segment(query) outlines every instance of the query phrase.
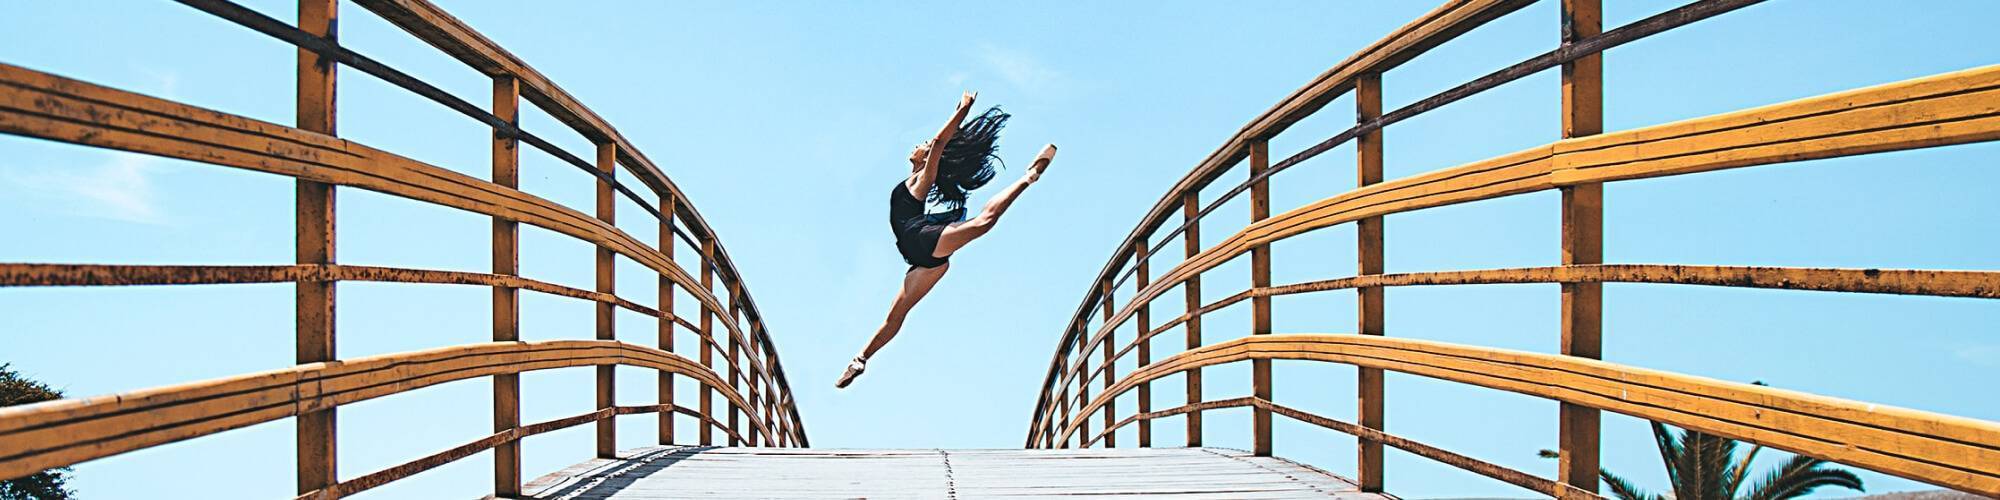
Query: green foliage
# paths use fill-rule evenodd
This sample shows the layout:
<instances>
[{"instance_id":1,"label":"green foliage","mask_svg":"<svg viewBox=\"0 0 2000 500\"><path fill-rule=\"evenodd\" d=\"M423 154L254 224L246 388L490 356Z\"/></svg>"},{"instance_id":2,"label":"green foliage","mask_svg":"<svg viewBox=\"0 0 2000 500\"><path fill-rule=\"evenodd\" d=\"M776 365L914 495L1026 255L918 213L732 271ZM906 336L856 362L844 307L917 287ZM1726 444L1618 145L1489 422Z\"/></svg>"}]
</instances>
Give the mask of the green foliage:
<instances>
[{"instance_id":1,"label":"green foliage","mask_svg":"<svg viewBox=\"0 0 2000 500\"><path fill-rule=\"evenodd\" d=\"M71 474L69 468L58 468L15 479L0 481L0 500L61 500L73 498L76 493L65 486ZM61 399L62 393L43 383L27 379L9 368L9 364L0 364L0 407L19 405Z\"/></svg>"},{"instance_id":2,"label":"green foliage","mask_svg":"<svg viewBox=\"0 0 2000 500\"><path fill-rule=\"evenodd\" d=\"M1736 451L1739 443L1734 440L1687 429L1677 434L1655 421L1652 430L1673 490L1670 494L1649 493L1625 478L1600 468L1599 476L1611 497L1623 500L1782 500L1801 497L1822 486L1835 486L1865 492L1862 480L1850 471L1834 466L1823 460L1804 456L1794 456L1776 469L1768 472L1743 491L1744 481L1756 456L1762 449L1762 445L1753 445L1748 452L1738 457ZM1558 452L1541 449L1537 454L1542 458L1558 458Z\"/></svg>"}]
</instances>

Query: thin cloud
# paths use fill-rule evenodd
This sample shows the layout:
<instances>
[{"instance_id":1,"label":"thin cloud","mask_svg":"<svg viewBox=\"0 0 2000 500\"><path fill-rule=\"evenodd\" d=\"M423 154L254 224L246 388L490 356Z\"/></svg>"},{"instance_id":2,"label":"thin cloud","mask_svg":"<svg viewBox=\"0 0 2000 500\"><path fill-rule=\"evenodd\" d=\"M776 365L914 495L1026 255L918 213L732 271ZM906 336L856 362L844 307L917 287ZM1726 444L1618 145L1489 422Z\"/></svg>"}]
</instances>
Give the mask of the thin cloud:
<instances>
[{"instance_id":1,"label":"thin cloud","mask_svg":"<svg viewBox=\"0 0 2000 500\"><path fill-rule=\"evenodd\" d=\"M990 44L984 44L980 46L978 55L985 68L993 72L1003 80L1018 89L1029 92L1059 90L1066 81L1065 75L1059 71L1046 65L1031 54Z\"/></svg>"},{"instance_id":2,"label":"thin cloud","mask_svg":"<svg viewBox=\"0 0 2000 500\"><path fill-rule=\"evenodd\" d=\"M1954 357L1974 364L1986 366L2000 366L2000 345L1988 344L1978 344L1976 345L1963 346L1953 352Z\"/></svg>"},{"instance_id":3,"label":"thin cloud","mask_svg":"<svg viewBox=\"0 0 2000 500\"><path fill-rule=\"evenodd\" d=\"M168 219L159 207L155 193L153 177L162 168L155 157L131 153L111 153L103 163L74 169L51 169L36 171L23 171L17 168L5 171L0 183L29 195L23 198L31 198L58 210L78 215L132 223L158 225L167 223Z\"/></svg>"}]
</instances>

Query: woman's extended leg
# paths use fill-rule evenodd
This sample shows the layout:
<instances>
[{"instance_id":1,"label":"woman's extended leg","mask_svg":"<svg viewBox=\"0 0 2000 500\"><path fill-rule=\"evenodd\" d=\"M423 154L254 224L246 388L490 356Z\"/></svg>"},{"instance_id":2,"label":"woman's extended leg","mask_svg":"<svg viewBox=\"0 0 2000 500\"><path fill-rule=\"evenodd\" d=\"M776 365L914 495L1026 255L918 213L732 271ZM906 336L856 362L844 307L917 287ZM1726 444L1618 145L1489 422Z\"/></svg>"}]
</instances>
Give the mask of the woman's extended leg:
<instances>
[{"instance_id":1,"label":"woman's extended leg","mask_svg":"<svg viewBox=\"0 0 2000 500\"><path fill-rule=\"evenodd\" d=\"M949 262L938 267L928 268L916 267L907 272L903 280L902 286L889 312L888 316L862 352L837 382L837 387L846 387L865 367L865 361L883 347L899 332L904 320L915 304L927 294L948 270Z\"/></svg>"},{"instance_id":2,"label":"woman's extended leg","mask_svg":"<svg viewBox=\"0 0 2000 500\"><path fill-rule=\"evenodd\" d=\"M996 194L983 208L979 215L967 221L952 224L940 234L933 256L940 258L948 257L971 241L988 233L1019 195L1030 185L1036 182L1041 174L1052 160L1057 148L1049 144L1038 156L1025 175Z\"/></svg>"}]
</instances>

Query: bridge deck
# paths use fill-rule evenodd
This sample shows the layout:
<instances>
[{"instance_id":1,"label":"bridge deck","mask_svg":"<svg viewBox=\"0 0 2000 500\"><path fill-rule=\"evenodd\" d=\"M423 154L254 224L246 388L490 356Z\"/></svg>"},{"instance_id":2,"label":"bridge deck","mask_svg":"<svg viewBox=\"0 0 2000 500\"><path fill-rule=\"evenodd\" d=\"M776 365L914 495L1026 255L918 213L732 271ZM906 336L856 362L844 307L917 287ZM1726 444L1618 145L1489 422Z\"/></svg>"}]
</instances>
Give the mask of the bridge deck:
<instances>
[{"instance_id":1,"label":"bridge deck","mask_svg":"<svg viewBox=\"0 0 2000 500\"><path fill-rule=\"evenodd\" d=\"M1208 448L1096 449L1084 450L951 450L917 449L879 450L657 447L625 451L618 460L597 459L551 474L528 484L526 490L535 499L791 498L965 498L1106 495L1183 498L1273 499L1281 498L1385 499L1390 497L1360 492L1352 481L1283 459L1253 456L1243 451Z\"/></svg>"}]
</instances>

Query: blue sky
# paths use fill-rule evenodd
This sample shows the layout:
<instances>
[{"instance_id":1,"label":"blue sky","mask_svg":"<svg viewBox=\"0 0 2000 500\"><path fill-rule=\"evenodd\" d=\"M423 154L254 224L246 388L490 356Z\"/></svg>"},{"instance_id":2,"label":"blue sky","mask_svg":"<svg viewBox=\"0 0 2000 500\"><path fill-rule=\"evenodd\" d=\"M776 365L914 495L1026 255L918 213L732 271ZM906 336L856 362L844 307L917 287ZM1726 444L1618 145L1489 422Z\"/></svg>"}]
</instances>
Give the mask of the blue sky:
<instances>
[{"instance_id":1,"label":"blue sky","mask_svg":"<svg viewBox=\"0 0 2000 500\"><path fill-rule=\"evenodd\" d=\"M768 319L814 444L823 447L1019 447L1056 336L1113 247L1169 186L1244 123L1319 72L1433 6L1430 2L1096 3L590 3L567 9L534 2L438 2L548 75L617 126L685 189L724 238ZM2000 145L1969 145L1620 183L1607 187L1607 262L1996 270L2000 211L1991 210ZM1605 357L1616 362L1999 421L2000 404L1975 383L2000 370L2000 301L1652 285L1607 284ZM1632 128L2000 62L1996 4L1982 1L1773 1L1608 52L1606 128ZM290 264L292 181L277 176L0 135L0 262ZM291 363L291 285L0 290L0 360L80 397L284 367ZM0 17L0 61L278 123L291 124L294 48L174 3L126 0L88 6L62 2L11 2ZM881 319L904 267L882 222L883 192L905 171L904 155L942 120L965 89L1014 113L1001 152L1015 166L1048 141L1062 145L1061 158L993 233L954 257L954 268L852 390L833 391L830 382ZM291 495L292 423L282 421L84 464L76 484L89 499L175 493L208 498L267 498ZM1558 263L1558 194L1548 191L1388 217L1388 272L1549 265ZM1555 445L1555 403L1392 373L1387 388L1391 432L1552 478L1555 464L1533 455ZM1541 73L1386 129L1387 177L1400 178L1557 140L1557 74ZM1389 289L1388 334L1542 352L1558 347L1556 285L1491 285ZM340 449L343 478L367 473L486 435L489 382L473 379L343 407ZM339 355L353 357L487 340L488 291L470 286L348 283L339 286ZM487 271L487 217L348 188L339 194L342 263ZM476 122L355 71L340 75L341 136L484 178L489 132ZM1384 75L1387 106L1401 106L1554 47L1557 1L1527 7ZM479 104L487 101L487 79L352 4L342 5L342 43ZM1354 229L1341 225L1275 244L1276 283L1351 275ZM1391 450L1387 485L1406 497L1529 495L1505 484ZM1279 362L1278 401L1337 418L1353 417L1352 367ZM1351 144L1276 176L1272 204L1282 211L1353 187ZM549 231L522 230L524 275L588 288L592 248ZM523 419L536 422L591 410L589 369L525 374ZM483 454L362 495L377 499L484 495L490 459ZM1665 483L1642 420L1606 415L1605 464L1656 489ZM1352 291L1277 298L1275 324L1280 332L1351 332ZM1277 453L1348 475L1354 468L1351 437L1279 419ZM591 305L570 299L523 293L524 338L590 338ZM574 207L591 207L592 179L539 152L523 149L523 189ZM591 432L581 427L528 440L525 473L536 476L589 457ZM1272 152L1285 156L1351 125L1352 98L1343 98L1273 141ZM1209 445L1248 448L1248 413L1239 409L1209 414ZM523 126L586 158L590 145L541 112L525 111ZM1210 400L1248 394L1248 365L1208 370ZM1608 0L1607 28L1669 9L1679 2ZM1209 301L1248 285L1246 258L1205 275ZM1212 339L1248 333L1247 303L1204 318ZM1202 234L1213 245L1249 219L1241 199L1213 215ZM651 276L621 259L619 288L638 303L654 303ZM621 404L650 402L650 372L621 368ZM651 416L620 419L622 447L651 444ZM650 343L651 319L621 311L620 338ZM635 235L655 233L623 200L619 225ZM1923 485L1868 472L1871 493ZM251 8L291 21L289 1L251 1ZM1158 423L1160 445L1178 444L1179 419ZM1159 318L1179 313L1177 292L1154 307ZM1239 169L1203 195L1211 200L1243 177ZM1179 404L1178 391L1159 390L1156 408Z\"/></svg>"}]
</instances>

